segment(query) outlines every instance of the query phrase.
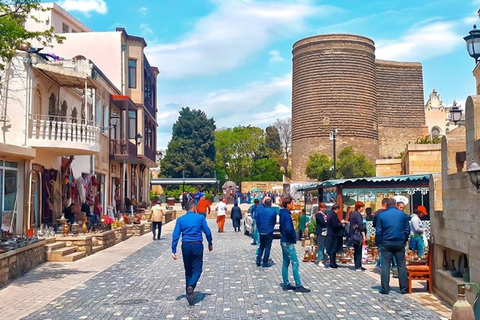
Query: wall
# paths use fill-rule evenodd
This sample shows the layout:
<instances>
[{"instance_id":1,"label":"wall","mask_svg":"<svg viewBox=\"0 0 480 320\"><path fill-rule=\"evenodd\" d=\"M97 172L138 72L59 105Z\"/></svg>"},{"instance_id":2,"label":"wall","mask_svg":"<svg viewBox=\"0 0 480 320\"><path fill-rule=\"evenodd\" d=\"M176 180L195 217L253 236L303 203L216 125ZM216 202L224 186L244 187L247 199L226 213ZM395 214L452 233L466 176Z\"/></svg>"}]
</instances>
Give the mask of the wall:
<instances>
[{"instance_id":1,"label":"wall","mask_svg":"<svg viewBox=\"0 0 480 320\"><path fill-rule=\"evenodd\" d=\"M388 176L401 175L402 173L402 160L400 159L377 159L375 163L376 172L376 176L379 177Z\"/></svg>"},{"instance_id":2,"label":"wall","mask_svg":"<svg viewBox=\"0 0 480 320\"><path fill-rule=\"evenodd\" d=\"M252 190L254 188L258 188L262 190L263 191L275 191L278 193L283 193L283 183L282 181L243 181L241 184L241 193L245 193ZM273 189L274 186L281 187L282 187L282 189Z\"/></svg>"},{"instance_id":3,"label":"wall","mask_svg":"<svg viewBox=\"0 0 480 320\"><path fill-rule=\"evenodd\" d=\"M409 144L405 153L403 157L403 162L402 166L406 169L401 174L426 174L430 173L441 172L441 144Z\"/></svg>"}]
</instances>

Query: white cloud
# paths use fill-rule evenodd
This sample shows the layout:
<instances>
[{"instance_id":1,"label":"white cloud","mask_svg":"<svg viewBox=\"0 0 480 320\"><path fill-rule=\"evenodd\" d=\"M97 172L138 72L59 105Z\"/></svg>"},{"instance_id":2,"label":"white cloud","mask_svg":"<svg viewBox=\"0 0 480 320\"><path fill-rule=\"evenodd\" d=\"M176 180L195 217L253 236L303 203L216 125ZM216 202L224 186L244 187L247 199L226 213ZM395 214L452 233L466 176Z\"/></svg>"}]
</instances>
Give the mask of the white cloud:
<instances>
[{"instance_id":1,"label":"white cloud","mask_svg":"<svg viewBox=\"0 0 480 320\"><path fill-rule=\"evenodd\" d=\"M139 25L139 27L141 31L142 35L144 35L144 36L153 34L153 30L150 28L149 24L143 23Z\"/></svg>"},{"instance_id":2,"label":"white cloud","mask_svg":"<svg viewBox=\"0 0 480 320\"><path fill-rule=\"evenodd\" d=\"M58 3L63 8L68 11L78 11L83 13L87 15L91 12L96 12L102 14L106 14L108 10L106 2L103 0L65 0Z\"/></svg>"},{"instance_id":3,"label":"white cloud","mask_svg":"<svg viewBox=\"0 0 480 320\"><path fill-rule=\"evenodd\" d=\"M139 9L139 13L145 16L147 14L148 10L148 8L146 7L140 7Z\"/></svg>"},{"instance_id":4,"label":"white cloud","mask_svg":"<svg viewBox=\"0 0 480 320\"><path fill-rule=\"evenodd\" d=\"M307 3L274 1L266 2L232 0L228 1L214 1L218 6L216 11L197 21L191 32L178 42L166 44L149 44L146 50L150 60L155 65L162 66L162 77L171 78L181 78L200 75L212 75L233 69L242 64L251 55L263 49L273 41L294 35L306 29L305 20L310 17L314 17L318 19L335 11L335 7L327 6L316 7Z\"/></svg>"},{"instance_id":5,"label":"white cloud","mask_svg":"<svg viewBox=\"0 0 480 320\"><path fill-rule=\"evenodd\" d=\"M205 111L208 117L213 117L218 128L225 127L233 127L240 124L245 125L251 125L263 127L274 123L277 118L282 118L290 116L291 110L285 103L278 102L273 106L265 101L291 91L291 75L290 73L282 77L272 79L266 83L251 83L240 89L232 90L220 90L201 94L197 93L183 94L169 97L159 96L159 113L157 117L160 128L159 131L163 132L162 140L158 139L160 147L166 147L171 137L171 130L173 123L178 119L178 111L183 107L188 106L194 109L199 109Z\"/></svg>"},{"instance_id":6,"label":"white cloud","mask_svg":"<svg viewBox=\"0 0 480 320\"><path fill-rule=\"evenodd\" d=\"M272 50L269 52L270 58L269 62L275 62L284 61L283 57L281 57L280 52L277 50Z\"/></svg>"},{"instance_id":7,"label":"white cloud","mask_svg":"<svg viewBox=\"0 0 480 320\"><path fill-rule=\"evenodd\" d=\"M380 59L404 61L423 61L438 56L444 55L450 53L455 50L456 46L463 42L462 36L454 32L455 23L439 21L433 22L430 21L428 25L422 24L412 27L408 32L400 38L395 40L391 40L377 41L376 57Z\"/></svg>"}]
</instances>

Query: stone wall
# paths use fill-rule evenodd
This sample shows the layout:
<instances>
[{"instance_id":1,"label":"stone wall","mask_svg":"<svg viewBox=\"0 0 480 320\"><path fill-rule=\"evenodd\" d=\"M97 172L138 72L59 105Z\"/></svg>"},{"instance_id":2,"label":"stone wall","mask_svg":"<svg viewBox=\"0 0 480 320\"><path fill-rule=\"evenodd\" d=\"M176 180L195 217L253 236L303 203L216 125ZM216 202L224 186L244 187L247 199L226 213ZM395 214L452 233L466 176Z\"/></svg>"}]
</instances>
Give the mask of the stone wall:
<instances>
[{"instance_id":1,"label":"stone wall","mask_svg":"<svg viewBox=\"0 0 480 320\"><path fill-rule=\"evenodd\" d=\"M400 175L402 174L402 160L400 159L377 159L375 163L376 171L376 176L379 177L389 176Z\"/></svg>"},{"instance_id":2,"label":"stone wall","mask_svg":"<svg viewBox=\"0 0 480 320\"><path fill-rule=\"evenodd\" d=\"M398 157L408 144L413 143L419 138L425 137L428 133L428 128L425 126L417 128L406 128L387 127L379 124L379 141L378 143L379 147L378 154L380 158L394 158Z\"/></svg>"},{"instance_id":3,"label":"stone wall","mask_svg":"<svg viewBox=\"0 0 480 320\"><path fill-rule=\"evenodd\" d=\"M97 233L93 234L93 244L99 246L103 246L104 249L112 246L116 244L116 238L115 231L113 230L110 230L99 233Z\"/></svg>"},{"instance_id":4,"label":"stone wall","mask_svg":"<svg viewBox=\"0 0 480 320\"><path fill-rule=\"evenodd\" d=\"M409 144L405 153L403 157L403 170L402 174L418 174L441 173L441 144Z\"/></svg>"},{"instance_id":5,"label":"stone wall","mask_svg":"<svg viewBox=\"0 0 480 320\"><path fill-rule=\"evenodd\" d=\"M245 193L252 190L254 188L258 188L262 190L263 191L276 191L282 193L283 187L283 182L281 181L242 181L241 184L241 193ZM278 187L282 187L282 189L274 189L272 188L276 186Z\"/></svg>"},{"instance_id":6,"label":"stone wall","mask_svg":"<svg viewBox=\"0 0 480 320\"><path fill-rule=\"evenodd\" d=\"M78 236L57 237L55 242L65 242L66 246L69 247L77 247L77 252L84 252L88 255L92 254L93 241L93 237L92 235L88 235L82 236Z\"/></svg>"},{"instance_id":7,"label":"stone wall","mask_svg":"<svg viewBox=\"0 0 480 320\"><path fill-rule=\"evenodd\" d=\"M4 286L10 281L23 275L35 267L45 262L46 260L45 248L46 240L42 240L34 244L15 250L13 250L0 254L0 287Z\"/></svg>"}]
</instances>

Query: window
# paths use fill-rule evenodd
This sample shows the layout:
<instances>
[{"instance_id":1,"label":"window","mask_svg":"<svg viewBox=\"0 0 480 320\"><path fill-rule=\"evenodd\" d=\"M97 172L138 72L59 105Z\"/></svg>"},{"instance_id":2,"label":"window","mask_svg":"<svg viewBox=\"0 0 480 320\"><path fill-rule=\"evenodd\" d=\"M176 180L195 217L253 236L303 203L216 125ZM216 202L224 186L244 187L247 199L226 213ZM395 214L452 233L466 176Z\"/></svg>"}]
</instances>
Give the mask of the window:
<instances>
[{"instance_id":1,"label":"window","mask_svg":"<svg viewBox=\"0 0 480 320\"><path fill-rule=\"evenodd\" d=\"M135 139L136 133L136 112L134 111L129 111L129 139Z\"/></svg>"},{"instance_id":2,"label":"window","mask_svg":"<svg viewBox=\"0 0 480 320\"><path fill-rule=\"evenodd\" d=\"M129 59L128 64L128 84L129 88L136 88L136 77L137 65L137 61L132 59Z\"/></svg>"},{"instance_id":3,"label":"window","mask_svg":"<svg viewBox=\"0 0 480 320\"><path fill-rule=\"evenodd\" d=\"M62 33L69 33L70 28L69 27L67 24L63 23L62 24Z\"/></svg>"},{"instance_id":4,"label":"window","mask_svg":"<svg viewBox=\"0 0 480 320\"><path fill-rule=\"evenodd\" d=\"M57 116L56 103L56 99L55 94L52 93L49 98L49 104L48 115L50 116L49 119L51 120L55 120L56 114Z\"/></svg>"}]
</instances>

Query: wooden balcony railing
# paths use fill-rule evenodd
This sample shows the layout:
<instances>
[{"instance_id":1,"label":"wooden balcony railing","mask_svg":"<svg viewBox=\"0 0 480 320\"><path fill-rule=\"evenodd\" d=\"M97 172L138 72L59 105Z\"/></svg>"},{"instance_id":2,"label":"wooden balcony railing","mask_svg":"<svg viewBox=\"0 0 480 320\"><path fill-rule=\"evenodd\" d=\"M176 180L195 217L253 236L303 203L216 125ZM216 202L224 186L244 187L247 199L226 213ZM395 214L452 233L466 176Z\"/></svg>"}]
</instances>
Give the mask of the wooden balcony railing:
<instances>
[{"instance_id":1,"label":"wooden balcony railing","mask_svg":"<svg viewBox=\"0 0 480 320\"><path fill-rule=\"evenodd\" d=\"M111 146L110 153L113 155L132 155L136 156L137 154L137 146L133 143L128 140L120 139L122 140L111 140L110 142Z\"/></svg>"}]
</instances>

